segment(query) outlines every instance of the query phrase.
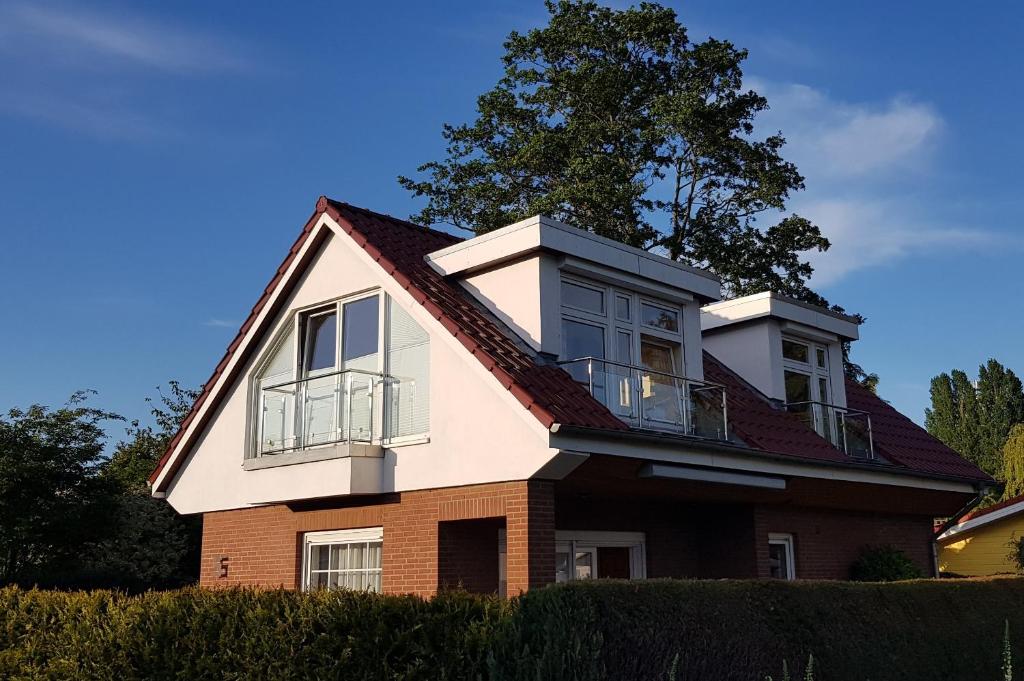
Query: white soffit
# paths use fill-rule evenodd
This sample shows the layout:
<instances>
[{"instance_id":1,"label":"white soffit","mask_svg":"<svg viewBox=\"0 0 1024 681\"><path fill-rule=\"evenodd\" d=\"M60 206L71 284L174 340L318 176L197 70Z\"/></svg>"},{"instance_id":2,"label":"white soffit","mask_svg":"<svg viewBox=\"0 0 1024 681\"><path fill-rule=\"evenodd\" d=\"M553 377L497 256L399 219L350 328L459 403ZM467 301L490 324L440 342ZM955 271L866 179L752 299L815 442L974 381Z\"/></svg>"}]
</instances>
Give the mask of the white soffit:
<instances>
[{"instance_id":1,"label":"white soffit","mask_svg":"<svg viewBox=\"0 0 1024 681\"><path fill-rule=\"evenodd\" d=\"M833 334L845 340L856 340L859 336L859 324L851 317L824 308L799 301L771 292L764 292L739 298L711 303L701 308L701 324L702 332L756 319L771 318Z\"/></svg>"},{"instance_id":2,"label":"white soffit","mask_svg":"<svg viewBox=\"0 0 1024 681\"><path fill-rule=\"evenodd\" d=\"M1015 515L1024 511L1024 500L999 509L961 522L945 531L945 532L936 539L942 541L958 535L963 532L1009 517Z\"/></svg>"},{"instance_id":3,"label":"white soffit","mask_svg":"<svg viewBox=\"0 0 1024 681\"><path fill-rule=\"evenodd\" d=\"M544 216L535 216L525 220L431 253L425 258L429 264L444 275L468 274L474 271L484 270L538 251L556 252L598 264L693 293L704 299L716 300L720 299L720 281L714 274L560 223Z\"/></svg>"}]
</instances>

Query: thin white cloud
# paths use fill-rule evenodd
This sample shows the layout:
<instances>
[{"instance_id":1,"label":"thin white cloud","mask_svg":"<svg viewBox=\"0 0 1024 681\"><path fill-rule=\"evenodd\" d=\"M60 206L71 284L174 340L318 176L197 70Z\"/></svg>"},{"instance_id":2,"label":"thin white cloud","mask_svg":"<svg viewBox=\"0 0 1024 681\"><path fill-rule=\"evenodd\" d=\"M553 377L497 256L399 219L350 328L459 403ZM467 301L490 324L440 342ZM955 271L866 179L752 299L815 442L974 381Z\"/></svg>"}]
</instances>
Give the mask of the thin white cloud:
<instances>
[{"instance_id":1,"label":"thin white cloud","mask_svg":"<svg viewBox=\"0 0 1024 681\"><path fill-rule=\"evenodd\" d=\"M943 120L931 105L903 97L896 97L879 104L851 103L831 98L819 90L800 84L778 84L754 79L750 85L767 96L771 109L763 115L761 124L770 130L781 129L788 142L787 156L796 161L808 179L862 177L874 173L888 173L920 166L926 161L944 126Z\"/></svg>"},{"instance_id":2,"label":"thin white cloud","mask_svg":"<svg viewBox=\"0 0 1024 681\"><path fill-rule=\"evenodd\" d=\"M947 125L931 104L897 96L877 102L850 102L837 99L820 90L802 84L773 82L753 79L747 84L767 97L771 109L759 120L761 131L781 130L787 141L783 157L794 162L806 178L807 190L793 197L788 208L817 224L833 246L826 252L805 254L816 270L810 284L818 289L830 286L860 270L888 265L906 259L956 251L982 253L998 248L1024 249L1024 242L1011 235L980 225L958 223L944 202L957 200L955 196L947 199L929 191L936 160L936 145Z\"/></svg>"},{"instance_id":3,"label":"thin white cloud","mask_svg":"<svg viewBox=\"0 0 1024 681\"><path fill-rule=\"evenodd\" d=\"M139 112L111 104L77 101L70 96L56 97L18 91L0 92L0 111L53 124L71 130L81 131L102 139L144 141L167 140L181 137L180 133L170 126Z\"/></svg>"},{"instance_id":4,"label":"thin white cloud","mask_svg":"<svg viewBox=\"0 0 1024 681\"><path fill-rule=\"evenodd\" d=\"M183 73L241 70L247 68L247 61L234 50L228 49L221 38L195 31L142 19L98 14L60 6L22 3L13 3L0 8L0 47L52 55L73 53L76 58L84 55L117 63L151 67L170 72Z\"/></svg>"},{"instance_id":5,"label":"thin white cloud","mask_svg":"<svg viewBox=\"0 0 1024 681\"><path fill-rule=\"evenodd\" d=\"M218 318L211 318L202 324L204 326L216 328L236 328L240 325L236 321Z\"/></svg>"},{"instance_id":6,"label":"thin white cloud","mask_svg":"<svg viewBox=\"0 0 1024 681\"><path fill-rule=\"evenodd\" d=\"M1024 242L1009 235L986 229L967 227L954 227L928 224L912 213L912 209L899 201L864 198L855 199L826 198L793 204L796 211L819 225L833 245L826 253L809 253L808 258L815 269L810 285L821 288L834 284L857 270L889 264L903 259L951 251L981 253L997 248L1022 249Z\"/></svg>"}]
</instances>

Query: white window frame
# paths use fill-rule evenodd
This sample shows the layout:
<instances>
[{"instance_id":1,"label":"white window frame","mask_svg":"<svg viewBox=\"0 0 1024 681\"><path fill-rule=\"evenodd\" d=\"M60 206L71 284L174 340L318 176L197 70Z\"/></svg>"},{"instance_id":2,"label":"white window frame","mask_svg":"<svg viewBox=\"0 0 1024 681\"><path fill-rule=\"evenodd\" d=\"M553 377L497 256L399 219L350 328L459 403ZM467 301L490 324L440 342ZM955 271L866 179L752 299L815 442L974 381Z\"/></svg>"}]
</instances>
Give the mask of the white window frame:
<instances>
[{"instance_id":1,"label":"white window frame","mask_svg":"<svg viewBox=\"0 0 1024 681\"><path fill-rule=\"evenodd\" d=\"M556 530L555 553L568 553L570 558L568 580L575 581L575 559L577 551L592 551L594 563L592 567L592 578L600 578L596 552L602 548L624 547L630 549L630 580L646 579L646 536L644 532L594 531Z\"/></svg>"},{"instance_id":2,"label":"white window frame","mask_svg":"<svg viewBox=\"0 0 1024 681\"><path fill-rule=\"evenodd\" d=\"M787 575L781 578L787 581L796 580L796 570L794 544L794 538L792 534L788 533L769 533L768 538L769 547L773 545L780 545L784 547L786 558Z\"/></svg>"},{"instance_id":3,"label":"white window frame","mask_svg":"<svg viewBox=\"0 0 1024 681\"><path fill-rule=\"evenodd\" d=\"M372 288L325 301L299 307L291 310L288 317L272 335L273 341L262 353L250 374L249 383L252 397L250 411L249 444L246 458L258 458L262 432L262 396L259 383L261 375L288 334L289 326L293 334L292 380L297 381L303 378L306 342L303 326L308 316L328 312L333 308L336 315L336 334L334 371L339 371L342 364L344 322L344 305L377 296L378 300L377 357L376 372L387 374L387 345L389 330L389 307L392 303L392 298L379 288ZM389 433L384 432L387 422L385 412L389 407L387 400L382 398L382 409L376 410L373 427L378 434L374 441L382 445L397 446L427 442L430 438L429 425L426 432L392 438ZM333 445L329 444L317 444L293 450L297 454Z\"/></svg>"},{"instance_id":4,"label":"white window frame","mask_svg":"<svg viewBox=\"0 0 1024 681\"><path fill-rule=\"evenodd\" d=\"M604 331L605 360L621 361L617 355L617 332L623 331L631 334L631 363L639 367L641 355L641 344L644 336L658 342L667 342L673 346L676 364L675 371L681 375L685 374L686 361L683 329L685 316L685 306L649 297L626 289L602 285L562 273L560 281L602 292L605 302L603 315L568 305L560 297L560 316L563 321L567 320L599 327ZM675 332L642 324L640 317L641 304L646 304L675 313L678 319L679 331ZM616 317L616 303L619 297L629 300L630 319L626 320ZM566 353L566 340L562 333L561 360L579 359Z\"/></svg>"},{"instance_id":5,"label":"white window frame","mask_svg":"<svg viewBox=\"0 0 1024 681\"><path fill-rule=\"evenodd\" d=\"M312 564L312 550L313 546L348 545L377 542L381 542L381 568L362 568L339 570L329 570L323 572L349 572L356 571L368 573L377 572L383 579L383 527L372 527L370 528L309 532L303 534L302 590L311 590Z\"/></svg>"},{"instance_id":6,"label":"white window frame","mask_svg":"<svg viewBox=\"0 0 1024 681\"><path fill-rule=\"evenodd\" d=\"M831 404L834 391L829 370L830 358L829 347L824 344L796 337L783 336L781 340L807 346L809 360L805 363L782 356L783 376L783 385L785 385L785 372L799 373L809 377L811 401L826 404ZM824 411L825 407L818 405L812 405L811 411L814 424L814 430L831 442L838 442L837 421L836 414L832 413L826 422ZM820 350L825 352L825 366L817 366L817 353ZM826 389L825 394L821 395L820 382L821 378L825 381ZM826 424L829 430L826 434Z\"/></svg>"}]
</instances>

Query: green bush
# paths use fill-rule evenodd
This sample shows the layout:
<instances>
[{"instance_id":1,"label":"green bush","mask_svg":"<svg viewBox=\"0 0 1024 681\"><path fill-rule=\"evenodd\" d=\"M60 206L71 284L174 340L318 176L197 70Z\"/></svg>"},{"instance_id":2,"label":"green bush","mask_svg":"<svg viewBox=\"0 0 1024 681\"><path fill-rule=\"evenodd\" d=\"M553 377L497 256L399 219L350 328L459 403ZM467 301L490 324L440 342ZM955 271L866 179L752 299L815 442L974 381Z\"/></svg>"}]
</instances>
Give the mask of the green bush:
<instances>
[{"instance_id":1,"label":"green bush","mask_svg":"<svg viewBox=\"0 0 1024 681\"><path fill-rule=\"evenodd\" d=\"M892 546L866 547L851 567L851 579L855 581L880 582L898 581L922 578L924 575L914 562L902 551Z\"/></svg>"},{"instance_id":2,"label":"green bush","mask_svg":"<svg viewBox=\"0 0 1024 681\"><path fill-rule=\"evenodd\" d=\"M507 681L611 680L694 681L763 681L768 677L806 680L811 659L815 681L933 681L937 679L993 680L1008 677L1012 663L1023 659L1024 579L994 579L884 583L699 581L579 582L536 590L508 603L492 598L450 593L431 599L346 592L299 593L282 591L189 589L132 596L110 592L70 592L0 589L0 679L233 680L349 679Z\"/></svg>"},{"instance_id":3,"label":"green bush","mask_svg":"<svg viewBox=\"0 0 1024 681\"><path fill-rule=\"evenodd\" d=\"M299 593L280 591L187 589L132 597L110 592L56 592L8 588L0 590L0 679L115 679L119 681L175 679L261 680L318 679L481 679L494 626L505 616L508 606L495 598L481 598L449 593L428 601L419 598L348 592Z\"/></svg>"},{"instance_id":4,"label":"green bush","mask_svg":"<svg viewBox=\"0 0 1024 681\"><path fill-rule=\"evenodd\" d=\"M492 678L498 681L534 681L538 679L760 681L771 675L778 680L785 661L792 679L803 679L812 655L816 681L912 681L1001 679L1003 633L1007 622L1011 632L1024 632L1024 579L940 581L920 580L896 584L835 582L717 581L578 582L528 593L520 601L518 611L501 627L491 660ZM1010 637L1013 659L1021 660L1023 636Z\"/></svg>"}]
</instances>

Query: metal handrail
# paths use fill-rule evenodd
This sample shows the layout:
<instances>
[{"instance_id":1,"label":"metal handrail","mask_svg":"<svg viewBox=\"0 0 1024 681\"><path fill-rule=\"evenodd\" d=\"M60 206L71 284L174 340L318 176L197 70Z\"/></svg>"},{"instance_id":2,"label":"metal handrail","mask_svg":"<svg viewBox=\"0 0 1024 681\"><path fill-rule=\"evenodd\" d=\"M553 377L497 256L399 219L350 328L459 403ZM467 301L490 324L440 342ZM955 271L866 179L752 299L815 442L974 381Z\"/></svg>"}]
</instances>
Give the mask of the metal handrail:
<instances>
[{"instance_id":1,"label":"metal handrail","mask_svg":"<svg viewBox=\"0 0 1024 681\"><path fill-rule=\"evenodd\" d=\"M585 356L574 359L556 362L558 366L586 361L589 362L598 362L640 371L650 374L655 374L688 382L725 390L725 386L721 384L688 377L683 375L673 374L626 363L592 356Z\"/></svg>"},{"instance_id":2,"label":"metal handrail","mask_svg":"<svg viewBox=\"0 0 1024 681\"><path fill-rule=\"evenodd\" d=\"M824 436L826 440L849 456L855 456L851 454L846 429L846 422L848 417L864 417L866 425L866 432L868 441L867 458L874 459L875 457L873 442L873 430L870 412L816 400L806 400L802 401L784 403L787 410L793 407L817 406L823 409L828 409L839 416L843 423L842 434L842 447L832 442L828 434Z\"/></svg>"},{"instance_id":3,"label":"metal handrail","mask_svg":"<svg viewBox=\"0 0 1024 681\"><path fill-rule=\"evenodd\" d=\"M390 377L382 373L356 369L344 369L271 385L260 388L261 402L264 395L275 393L295 397L289 414L282 412L282 425L281 446L263 450L264 430L266 419L266 406L261 407L261 422L257 456L304 449L311 447L342 442L354 442L353 435L353 396L365 389L368 403L366 426L367 436L358 440L373 442L377 415L375 392L377 386L387 383ZM306 405L325 400L337 400L334 410L334 437L320 442L308 442ZM329 385L334 378L334 389L329 396L309 396L310 381L324 381ZM352 376L367 376L366 385L353 385ZM293 432L292 437L286 437L284 424L290 416ZM345 400L337 399L339 394L345 394ZM291 446L284 445L289 441L293 442ZM344 387L340 384L344 375Z\"/></svg>"},{"instance_id":4,"label":"metal handrail","mask_svg":"<svg viewBox=\"0 0 1024 681\"><path fill-rule=\"evenodd\" d=\"M682 419L682 423L662 419L647 417L645 413L645 402L642 396L636 401L637 409L635 421L642 427L646 424L656 423L661 430L670 425L668 430L677 431L680 424L684 432L695 437L707 437L696 433L695 415L697 411L691 401L689 391L700 392L711 390L721 390L721 429L715 439L728 440L728 422L726 389L724 385L652 369L619 361L590 356L556 362L558 366L579 365L586 363L588 378L588 388L591 395L596 397L593 364L598 363L628 370L630 382L636 384L630 389L637 394L642 393L642 381L634 381L634 374L656 377L661 377L681 382L687 398L679 400ZM635 420L631 408L627 422ZM624 414L616 413L617 408L610 408L620 419Z\"/></svg>"},{"instance_id":5,"label":"metal handrail","mask_svg":"<svg viewBox=\"0 0 1024 681\"><path fill-rule=\"evenodd\" d=\"M314 380L336 376L343 374L359 374L376 377L384 379L391 377L381 372L375 372L357 369L343 369L336 371L315 375L262 387L261 390L271 390L282 387L306 382Z\"/></svg>"}]
</instances>

